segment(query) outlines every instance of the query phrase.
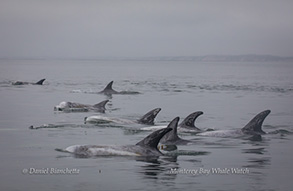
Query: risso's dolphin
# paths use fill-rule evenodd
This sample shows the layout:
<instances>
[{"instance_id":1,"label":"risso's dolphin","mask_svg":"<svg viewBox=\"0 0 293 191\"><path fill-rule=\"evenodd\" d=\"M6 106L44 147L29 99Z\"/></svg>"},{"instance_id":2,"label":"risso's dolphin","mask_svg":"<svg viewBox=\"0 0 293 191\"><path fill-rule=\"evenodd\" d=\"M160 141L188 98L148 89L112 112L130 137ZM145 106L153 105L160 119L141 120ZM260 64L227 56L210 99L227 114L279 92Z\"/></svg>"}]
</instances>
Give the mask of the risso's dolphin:
<instances>
[{"instance_id":1,"label":"risso's dolphin","mask_svg":"<svg viewBox=\"0 0 293 191\"><path fill-rule=\"evenodd\" d=\"M178 131L180 132L184 132L197 133L202 132L202 130L195 126L195 122L198 117L204 113L201 111L197 111L188 115L178 126ZM167 127L163 125L162 126L158 126L144 127L139 129L142 130L147 130L145 131L161 129Z\"/></svg>"},{"instance_id":2,"label":"risso's dolphin","mask_svg":"<svg viewBox=\"0 0 293 191\"><path fill-rule=\"evenodd\" d=\"M21 81L17 81L12 83L12 85L29 85L27 84L36 85L43 85L43 83L45 80L46 79L42 79L37 82L35 83Z\"/></svg>"},{"instance_id":3,"label":"risso's dolphin","mask_svg":"<svg viewBox=\"0 0 293 191\"><path fill-rule=\"evenodd\" d=\"M132 120L116 118L112 117L99 116L95 116L85 117L84 122L85 120L85 123L91 122L89 123L109 123L126 124L131 124L136 123L150 125L154 125L154 122L155 118L157 115L161 110L161 108L157 108L150 111L144 115L140 119L136 120Z\"/></svg>"},{"instance_id":4,"label":"risso's dolphin","mask_svg":"<svg viewBox=\"0 0 293 191\"><path fill-rule=\"evenodd\" d=\"M139 92L131 91L120 91L120 92L115 90L112 88L113 82L112 80L104 89L105 90L103 90L97 93L108 95L117 94L139 94Z\"/></svg>"},{"instance_id":5,"label":"risso's dolphin","mask_svg":"<svg viewBox=\"0 0 293 191\"><path fill-rule=\"evenodd\" d=\"M220 137L242 137L246 135L250 135L255 136L266 134L262 129L262 126L263 122L267 116L268 116L271 111L270 110L266 110L256 115L246 126L241 129L233 130L221 130L205 132L197 134L197 135L201 136Z\"/></svg>"},{"instance_id":6,"label":"risso's dolphin","mask_svg":"<svg viewBox=\"0 0 293 191\"><path fill-rule=\"evenodd\" d=\"M91 110L94 111L102 113L105 113L106 107L105 109L105 105L110 101L108 100L106 100L94 105L89 105L77 103L71 102L66 102L64 101L62 102L58 105L54 107L55 112L56 111L73 112L86 112Z\"/></svg>"},{"instance_id":7,"label":"risso's dolphin","mask_svg":"<svg viewBox=\"0 0 293 191\"><path fill-rule=\"evenodd\" d=\"M189 143L191 141L182 139L178 136L177 131L178 123L180 118L178 116L171 121L167 127L173 129L167 133L161 138L160 143L166 145L185 145Z\"/></svg>"},{"instance_id":8,"label":"risso's dolphin","mask_svg":"<svg viewBox=\"0 0 293 191\"><path fill-rule=\"evenodd\" d=\"M79 157L84 157L105 156L159 156L163 155L158 149L158 144L160 140L164 135L170 131L171 131L171 128L164 128L166 129L161 129L156 131L152 133L136 144L135 145L115 146L110 146L88 145L75 145L67 147L65 150L61 149L55 149L56 151L67 152L71 153Z\"/></svg>"}]
</instances>

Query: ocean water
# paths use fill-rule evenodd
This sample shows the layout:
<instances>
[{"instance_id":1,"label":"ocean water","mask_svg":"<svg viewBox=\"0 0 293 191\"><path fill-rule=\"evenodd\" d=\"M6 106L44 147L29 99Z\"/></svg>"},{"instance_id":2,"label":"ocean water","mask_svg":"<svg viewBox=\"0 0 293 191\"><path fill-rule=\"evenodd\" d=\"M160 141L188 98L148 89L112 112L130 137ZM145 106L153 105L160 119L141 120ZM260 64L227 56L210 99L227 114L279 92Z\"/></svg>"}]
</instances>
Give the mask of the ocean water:
<instances>
[{"instance_id":1,"label":"ocean water","mask_svg":"<svg viewBox=\"0 0 293 191\"><path fill-rule=\"evenodd\" d=\"M291 190L293 185L291 178L293 174L293 140L293 63L239 63L167 61L104 61L68 60L0 60L0 91L1 95L0 132L0 190L7 190L152 190L279 190ZM67 153L57 152L56 148L64 148L76 144L121 145L135 144L152 132L134 130L138 125L84 124L84 117L98 114L94 112L78 112L70 113L54 112L53 108L62 101L69 101L87 104L95 104L109 98L106 113L100 115L135 120L151 109L158 107L163 108L155 120L158 125L166 124L178 115L182 119L194 111L201 111L205 113L197 119L196 126L202 129L212 128L220 130L241 128L258 113L269 108L272 112L263 123L263 130L270 133L264 135L260 141L227 138L201 137L190 134L180 134L182 138L196 140L193 145L180 146L171 154L157 158L140 158L129 156L79 158ZM113 79L113 88L118 91L136 91L140 94L106 96L96 93L104 88ZM31 85L13 86L12 82L19 80L30 82L35 82L43 78L47 78L43 86ZM37 127L49 123L51 128L29 129L31 125Z\"/></svg>"}]
</instances>

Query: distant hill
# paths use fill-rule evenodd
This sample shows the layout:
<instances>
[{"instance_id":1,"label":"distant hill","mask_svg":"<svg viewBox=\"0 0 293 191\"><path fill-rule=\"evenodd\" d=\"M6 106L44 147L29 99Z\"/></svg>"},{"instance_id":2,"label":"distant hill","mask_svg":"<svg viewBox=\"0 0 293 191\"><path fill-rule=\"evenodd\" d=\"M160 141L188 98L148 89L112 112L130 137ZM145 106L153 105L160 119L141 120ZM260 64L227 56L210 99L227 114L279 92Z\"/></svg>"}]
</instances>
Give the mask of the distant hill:
<instances>
[{"instance_id":1,"label":"distant hill","mask_svg":"<svg viewBox=\"0 0 293 191\"><path fill-rule=\"evenodd\" d=\"M196 56L190 56L162 57L155 57L135 58L130 59L132 60L140 60L161 61L192 61L213 62L293 62L293 57L284 57L268 55L257 55L252 54L248 55L216 55Z\"/></svg>"}]
</instances>

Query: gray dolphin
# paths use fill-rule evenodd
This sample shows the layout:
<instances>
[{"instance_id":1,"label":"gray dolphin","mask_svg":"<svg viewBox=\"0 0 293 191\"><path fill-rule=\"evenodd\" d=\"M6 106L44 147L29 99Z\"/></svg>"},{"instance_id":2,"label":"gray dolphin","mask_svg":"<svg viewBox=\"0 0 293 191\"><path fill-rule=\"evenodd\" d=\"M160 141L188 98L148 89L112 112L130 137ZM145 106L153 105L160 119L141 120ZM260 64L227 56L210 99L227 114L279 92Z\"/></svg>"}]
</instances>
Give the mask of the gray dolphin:
<instances>
[{"instance_id":1,"label":"gray dolphin","mask_svg":"<svg viewBox=\"0 0 293 191\"><path fill-rule=\"evenodd\" d=\"M97 93L108 95L117 94L139 94L139 92L131 91L120 91L120 92L115 90L112 88L113 82L114 81L112 81L104 88L105 89Z\"/></svg>"},{"instance_id":2,"label":"gray dolphin","mask_svg":"<svg viewBox=\"0 0 293 191\"><path fill-rule=\"evenodd\" d=\"M164 135L160 141L161 144L170 145L185 145L192 141L182 139L178 136L177 131L178 123L180 118L178 116L171 121L167 127L172 129L173 130L169 132Z\"/></svg>"},{"instance_id":3,"label":"gray dolphin","mask_svg":"<svg viewBox=\"0 0 293 191\"><path fill-rule=\"evenodd\" d=\"M111 117L99 116L95 116L85 117L84 121L85 121L86 124L88 122L93 123L111 123L111 122L119 124L131 124L136 123L150 125L154 125L154 122L155 118L157 115L161 110L161 108L156 108L143 115L140 119L136 120L133 120L123 119Z\"/></svg>"},{"instance_id":4,"label":"gray dolphin","mask_svg":"<svg viewBox=\"0 0 293 191\"><path fill-rule=\"evenodd\" d=\"M36 85L43 85L43 83L45 80L46 79L42 79L37 82L35 83L28 82L18 81L12 83L12 85L29 85L27 84Z\"/></svg>"},{"instance_id":5,"label":"gray dolphin","mask_svg":"<svg viewBox=\"0 0 293 191\"><path fill-rule=\"evenodd\" d=\"M224 130L210 131L197 134L197 135L202 136L221 137L241 137L247 135L253 135L251 136L262 135L266 133L262 130L262 126L263 122L268 115L269 115L271 111L270 110L266 110L262 112L261 112L254 117L248 124L241 129L233 130Z\"/></svg>"},{"instance_id":6,"label":"gray dolphin","mask_svg":"<svg viewBox=\"0 0 293 191\"><path fill-rule=\"evenodd\" d=\"M164 135L170 131L171 131L171 128L164 128L166 129L161 129L154 132L149 135L134 145L116 146L110 146L88 145L75 145L67 147L65 150L61 149L55 149L56 151L67 152L68 152L80 157L84 157L105 156L159 156L164 155L158 149L158 144L160 140Z\"/></svg>"},{"instance_id":7,"label":"gray dolphin","mask_svg":"<svg viewBox=\"0 0 293 191\"><path fill-rule=\"evenodd\" d=\"M105 109L105 105L109 102L109 100L105 100L97 104L93 105L82 104L78 103L70 102L66 102L64 101L62 102L58 105L54 107L55 112L56 111L73 112L86 112L91 110L102 113L105 113L106 107Z\"/></svg>"}]
</instances>

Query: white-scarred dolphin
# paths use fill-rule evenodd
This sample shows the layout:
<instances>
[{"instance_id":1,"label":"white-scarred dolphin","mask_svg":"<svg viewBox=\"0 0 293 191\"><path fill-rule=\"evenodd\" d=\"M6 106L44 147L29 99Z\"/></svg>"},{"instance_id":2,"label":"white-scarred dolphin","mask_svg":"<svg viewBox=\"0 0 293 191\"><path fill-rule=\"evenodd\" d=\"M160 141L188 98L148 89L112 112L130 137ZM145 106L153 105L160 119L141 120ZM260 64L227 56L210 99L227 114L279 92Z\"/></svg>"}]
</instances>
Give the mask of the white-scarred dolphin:
<instances>
[{"instance_id":1,"label":"white-scarred dolphin","mask_svg":"<svg viewBox=\"0 0 293 191\"><path fill-rule=\"evenodd\" d=\"M196 134L202 136L223 137L241 137L248 138L244 136L249 136L249 139L253 139L258 138L259 140L260 134L261 135L266 133L262 130L262 125L265 118L269 115L270 111L271 110L265 110L254 117L246 126L241 129L235 130L228 130L208 131ZM167 126L173 130L167 133L166 133L160 141L161 144L170 145L185 145L193 141L191 140L186 140L179 137L177 131L179 117L177 117Z\"/></svg>"},{"instance_id":2,"label":"white-scarred dolphin","mask_svg":"<svg viewBox=\"0 0 293 191\"><path fill-rule=\"evenodd\" d=\"M171 131L171 128L164 128L166 129L161 129L156 131L152 133L136 144L135 145L115 146L110 146L88 145L75 145L67 147L65 150L61 149L56 149L57 151L68 152L73 154L79 157L84 157L105 156L159 156L163 155L158 149L158 144L160 140L164 135L170 131Z\"/></svg>"},{"instance_id":3,"label":"white-scarred dolphin","mask_svg":"<svg viewBox=\"0 0 293 191\"><path fill-rule=\"evenodd\" d=\"M270 110L266 110L256 115L246 126L241 129L233 130L224 130L210 131L197 134L197 135L201 136L220 137L242 137L246 135L251 135L253 136L262 135L266 133L262 130L262 126L263 122L268 115L269 115L271 111Z\"/></svg>"},{"instance_id":4,"label":"white-scarred dolphin","mask_svg":"<svg viewBox=\"0 0 293 191\"><path fill-rule=\"evenodd\" d=\"M156 117L161 110L161 108L156 108L143 115L140 119L136 120L133 120L117 118L111 117L99 116L95 116L85 117L84 122L85 120L85 123L91 122L89 123L108 123L125 124L131 124L136 123L150 125L154 125L154 121Z\"/></svg>"},{"instance_id":5,"label":"white-scarred dolphin","mask_svg":"<svg viewBox=\"0 0 293 191\"><path fill-rule=\"evenodd\" d=\"M12 83L12 85L29 85L27 84L36 85L43 85L43 83L45 80L46 79L42 79L37 82L35 83L30 82L18 81Z\"/></svg>"},{"instance_id":6,"label":"white-scarred dolphin","mask_svg":"<svg viewBox=\"0 0 293 191\"><path fill-rule=\"evenodd\" d=\"M78 103L72 102L66 102L64 101L62 102L58 105L54 107L55 112L56 111L73 112L86 112L91 110L94 111L102 113L104 113L106 109L105 106L109 101L110 100L105 100L99 103L94 105L90 105Z\"/></svg>"},{"instance_id":7,"label":"white-scarred dolphin","mask_svg":"<svg viewBox=\"0 0 293 191\"><path fill-rule=\"evenodd\" d=\"M98 92L99 93L107 95L118 94L139 94L139 92L131 91L117 91L112 88L113 82L112 80L102 91Z\"/></svg>"}]
</instances>

